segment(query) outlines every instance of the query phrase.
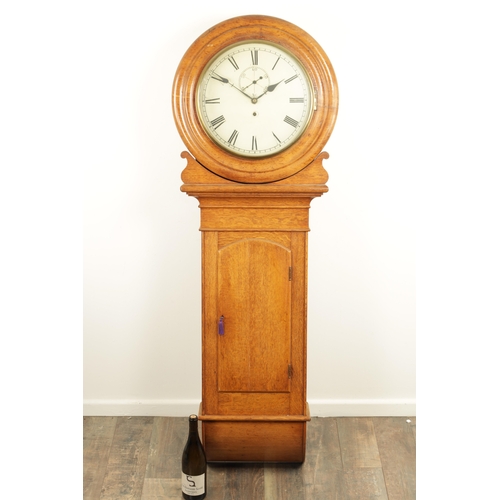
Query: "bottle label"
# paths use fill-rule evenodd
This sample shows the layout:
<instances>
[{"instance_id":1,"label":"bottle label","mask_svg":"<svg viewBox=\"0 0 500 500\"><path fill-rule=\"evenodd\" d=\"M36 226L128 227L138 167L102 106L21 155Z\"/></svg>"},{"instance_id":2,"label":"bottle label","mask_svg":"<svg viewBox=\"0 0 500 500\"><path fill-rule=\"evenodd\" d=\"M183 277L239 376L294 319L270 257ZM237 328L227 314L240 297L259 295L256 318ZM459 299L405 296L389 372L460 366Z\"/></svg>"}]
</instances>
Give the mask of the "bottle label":
<instances>
[{"instance_id":1,"label":"bottle label","mask_svg":"<svg viewBox=\"0 0 500 500\"><path fill-rule=\"evenodd\" d=\"M188 495L194 496L201 495L205 493L205 474L195 476L182 473L182 492Z\"/></svg>"}]
</instances>

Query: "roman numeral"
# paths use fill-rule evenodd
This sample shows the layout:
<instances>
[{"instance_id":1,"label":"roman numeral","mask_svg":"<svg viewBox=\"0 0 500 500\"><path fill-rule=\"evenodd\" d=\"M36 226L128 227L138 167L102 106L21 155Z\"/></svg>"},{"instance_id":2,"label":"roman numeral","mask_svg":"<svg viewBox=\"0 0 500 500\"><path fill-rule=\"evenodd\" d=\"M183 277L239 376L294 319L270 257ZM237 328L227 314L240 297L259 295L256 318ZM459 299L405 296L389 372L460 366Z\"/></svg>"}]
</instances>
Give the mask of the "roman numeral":
<instances>
[{"instance_id":1,"label":"roman numeral","mask_svg":"<svg viewBox=\"0 0 500 500\"><path fill-rule=\"evenodd\" d=\"M231 64L232 64L236 71L237 70L239 69L239 67L235 60L233 56L229 56L228 59Z\"/></svg>"},{"instance_id":2,"label":"roman numeral","mask_svg":"<svg viewBox=\"0 0 500 500\"><path fill-rule=\"evenodd\" d=\"M304 98L290 98L289 101L291 103L304 103Z\"/></svg>"},{"instance_id":3,"label":"roman numeral","mask_svg":"<svg viewBox=\"0 0 500 500\"><path fill-rule=\"evenodd\" d=\"M255 50L255 49L251 51L252 63L252 65L258 65L258 50Z\"/></svg>"},{"instance_id":4,"label":"roman numeral","mask_svg":"<svg viewBox=\"0 0 500 500\"><path fill-rule=\"evenodd\" d=\"M258 150L257 141L256 136L252 136L252 150L254 151Z\"/></svg>"},{"instance_id":5,"label":"roman numeral","mask_svg":"<svg viewBox=\"0 0 500 500\"><path fill-rule=\"evenodd\" d=\"M225 119L223 115L220 116L211 121L212 126L216 129L222 125L225 121Z\"/></svg>"},{"instance_id":6,"label":"roman numeral","mask_svg":"<svg viewBox=\"0 0 500 500\"><path fill-rule=\"evenodd\" d=\"M299 122L292 118L287 115L284 119L285 122L292 126L296 128L298 126Z\"/></svg>"},{"instance_id":7,"label":"roman numeral","mask_svg":"<svg viewBox=\"0 0 500 500\"><path fill-rule=\"evenodd\" d=\"M228 141L229 144L234 146L236 142L237 138L239 134L240 133L236 130L234 130L231 135Z\"/></svg>"},{"instance_id":8,"label":"roman numeral","mask_svg":"<svg viewBox=\"0 0 500 500\"><path fill-rule=\"evenodd\" d=\"M274 70L279 60L280 60L281 56L279 56L274 65L272 68L272 70Z\"/></svg>"},{"instance_id":9,"label":"roman numeral","mask_svg":"<svg viewBox=\"0 0 500 500\"><path fill-rule=\"evenodd\" d=\"M289 78L290 79L285 80L285 84L287 84L292 81L298 77L298 75L295 75Z\"/></svg>"},{"instance_id":10,"label":"roman numeral","mask_svg":"<svg viewBox=\"0 0 500 500\"><path fill-rule=\"evenodd\" d=\"M274 132L272 132L273 135L278 142L280 144L281 144L281 140L278 138Z\"/></svg>"},{"instance_id":11,"label":"roman numeral","mask_svg":"<svg viewBox=\"0 0 500 500\"><path fill-rule=\"evenodd\" d=\"M205 102L207 104L220 104L220 98L214 98L210 99L206 99Z\"/></svg>"}]
</instances>

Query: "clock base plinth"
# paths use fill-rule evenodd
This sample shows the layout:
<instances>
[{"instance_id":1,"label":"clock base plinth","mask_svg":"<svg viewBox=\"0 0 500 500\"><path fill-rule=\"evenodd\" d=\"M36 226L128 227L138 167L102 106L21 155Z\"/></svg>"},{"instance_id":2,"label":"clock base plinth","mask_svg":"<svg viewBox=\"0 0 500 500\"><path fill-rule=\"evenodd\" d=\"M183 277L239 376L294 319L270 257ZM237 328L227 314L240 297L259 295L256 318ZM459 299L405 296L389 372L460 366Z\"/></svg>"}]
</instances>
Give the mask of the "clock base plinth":
<instances>
[{"instance_id":1,"label":"clock base plinth","mask_svg":"<svg viewBox=\"0 0 500 500\"><path fill-rule=\"evenodd\" d=\"M305 461L306 439L306 424L310 420L309 411L307 415L299 416L246 416L198 416L202 422L202 434L205 451L208 462L251 462L300 463Z\"/></svg>"}]
</instances>

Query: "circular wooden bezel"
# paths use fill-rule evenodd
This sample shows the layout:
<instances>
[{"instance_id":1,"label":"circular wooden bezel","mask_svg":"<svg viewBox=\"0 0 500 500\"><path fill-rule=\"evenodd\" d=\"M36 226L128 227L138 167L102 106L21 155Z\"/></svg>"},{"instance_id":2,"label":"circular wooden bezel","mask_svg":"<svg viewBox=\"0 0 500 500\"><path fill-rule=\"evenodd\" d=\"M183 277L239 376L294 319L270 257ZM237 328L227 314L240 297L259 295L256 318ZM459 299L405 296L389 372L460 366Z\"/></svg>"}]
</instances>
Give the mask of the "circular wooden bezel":
<instances>
[{"instance_id":1,"label":"circular wooden bezel","mask_svg":"<svg viewBox=\"0 0 500 500\"><path fill-rule=\"evenodd\" d=\"M321 47L311 36L298 27L286 21L270 16L251 15L237 17L219 23L201 35L189 48L181 60L175 76L172 94L172 100L174 119L181 138L190 152L200 164L216 174L225 178L239 182L250 183L263 183L281 180L298 172L314 160L322 150L331 135L337 115L338 101L338 92L336 78L332 65ZM239 156L220 147L208 136L198 118L196 106L196 87L205 67L219 52L229 46L247 40L258 40L267 41L281 46L293 54L301 62L311 81L316 99L315 108L306 130L290 147L271 156L252 158Z\"/></svg>"}]
</instances>

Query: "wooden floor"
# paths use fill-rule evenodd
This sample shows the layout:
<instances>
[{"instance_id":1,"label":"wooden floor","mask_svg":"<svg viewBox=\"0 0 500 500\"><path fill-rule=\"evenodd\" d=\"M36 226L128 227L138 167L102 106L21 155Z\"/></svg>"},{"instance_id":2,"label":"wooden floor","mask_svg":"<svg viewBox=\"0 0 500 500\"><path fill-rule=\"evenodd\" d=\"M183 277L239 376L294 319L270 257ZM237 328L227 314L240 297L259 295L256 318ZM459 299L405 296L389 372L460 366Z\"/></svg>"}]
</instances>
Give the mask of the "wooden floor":
<instances>
[{"instance_id":1,"label":"wooden floor","mask_svg":"<svg viewBox=\"0 0 500 500\"><path fill-rule=\"evenodd\" d=\"M407 500L416 498L416 422L414 417L376 418L313 418L308 425L306 461L300 465L245 464L239 465L208 465L207 500L315 500L324 499L347 500ZM187 418L161 417L84 417L83 446L84 462L84 500L115 500L120 499L155 500L182 499L180 487L180 461L188 430Z\"/></svg>"}]
</instances>

